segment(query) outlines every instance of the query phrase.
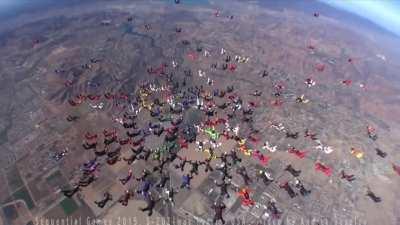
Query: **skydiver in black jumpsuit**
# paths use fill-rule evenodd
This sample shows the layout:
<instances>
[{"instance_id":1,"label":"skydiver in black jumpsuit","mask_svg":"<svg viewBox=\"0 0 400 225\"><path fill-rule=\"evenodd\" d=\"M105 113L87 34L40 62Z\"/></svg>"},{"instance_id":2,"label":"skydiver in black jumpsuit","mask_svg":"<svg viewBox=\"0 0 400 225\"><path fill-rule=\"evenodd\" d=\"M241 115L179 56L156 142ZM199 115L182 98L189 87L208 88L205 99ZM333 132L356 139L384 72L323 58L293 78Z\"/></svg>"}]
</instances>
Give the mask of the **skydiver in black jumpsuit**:
<instances>
[{"instance_id":1,"label":"skydiver in black jumpsuit","mask_svg":"<svg viewBox=\"0 0 400 225\"><path fill-rule=\"evenodd\" d=\"M246 186L248 186L250 184L251 180L251 179L247 173L246 168L244 166L240 166L242 167L237 168L236 173L240 175L241 175L241 176L243 179Z\"/></svg>"},{"instance_id":2,"label":"skydiver in black jumpsuit","mask_svg":"<svg viewBox=\"0 0 400 225\"><path fill-rule=\"evenodd\" d=\"M225 224L225 220L223 218L223 211L226 207L224 203L218 203L220 204L215 203L212 207L214 210L215 214L213 220L213 224L214 224L219 220L223 223L221 224Z\"/></svg>"},{"instance_id":3,"label":"skydiver in black jumpsuit","mask_svg":"<svg viewBox=\"0 0 400 225\"><path fill-rule=\"evenodd\" d=\"M295 177L298 177L300 175L301 171L302 170L296 170L292 167L293 166L289 164L285 169L285 171L287 171L292 175Z\"/></svg>"},{"instance_id":4,"label":"skydiver in black jumpsuit","mask_svg":"<svg viewBox=\"0 0 400 225\"><path fill-rule=\"evenodd\" d=\"M62 191L65 196L70 198L71 197L76 193L81 190L79 185L75 185L73 189L67 190L62 190Z\"/></svg>"},{"instance_id":5,"label":"skydiver in black jumpsuit","mask_svg":"<svg viewBox=\"0 0 400 225\"><path fill-rule=\"evenodd\" d=\"M105 197L103 199L99 201L95 201L94 203L100 208L104 208L104 207L108 201L112 201L112 196L109 192L105 192L103 196Z\"/></svg>"}]
</instances>

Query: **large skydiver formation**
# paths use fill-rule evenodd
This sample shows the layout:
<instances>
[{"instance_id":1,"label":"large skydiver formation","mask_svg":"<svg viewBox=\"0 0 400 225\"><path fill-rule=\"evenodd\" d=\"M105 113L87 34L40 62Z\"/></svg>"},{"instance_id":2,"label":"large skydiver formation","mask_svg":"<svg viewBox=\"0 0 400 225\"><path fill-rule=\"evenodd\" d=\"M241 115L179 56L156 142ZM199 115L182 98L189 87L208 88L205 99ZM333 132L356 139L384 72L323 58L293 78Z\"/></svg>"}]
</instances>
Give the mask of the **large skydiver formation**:
<instances>
[{"instance_id":1,"label":"large skydiver formation","mask_svg":"<svg viewBox=\"0 0 400 225\"><path fill-rule=\"evenodd\" d=\"M173 75L180 72L178 62L173 61L170 67L168 63L146 69L148 74L154 77L157 82L147 81L142 82L134 94L119 92L112 93L107 91L102 94L80 94L67 101L72 108L86 103L90 104L105 100L122 107L122 117L117 121L120 127L109 127L100 132L89 131L84 135L82 147L86 151L93 151L95 158L83 164L81 168L81 176L71 189L62 190L65 196L71 197L83 188L92 184L96 179L96 172L103 161L110 166L120 163L125 163L130 166L139 161L151 162L153 169L145 169L140 173L130 168L119 180L124 187L129 187L129 183L137 183L138 190L125 189L117 201L126 207L134 197L145 199L147 206L139 209L151 216L154 208L162 199L164 203L174 205L174 196L182 192L191 190L191 181L201 173L219 171L221 177L213 182L219 192L220 198L211 205L215 212L213 223L220 221L225 224L223 213L225 208L224 199L233 197L228 193L234 191L244 207L250 207L256 204L250 186L258 181L267 186L274 182L292 198L299 196L305 198L312 193L312 187L306 187L300 179L302 171L289 164L281 172L291 174L293 179L282 181L268 172L267 165L272 160L270 155L277 151L277 147L266 141L254 127L253 112L257 107L284 107L284 84L276 83L272 92L274 99L266 104L261 104L261 97L266 94L258 90L248 91L253 100L245 102L233 85L227 84L225 89L215 88L216 81L207 75L206 71L201 70L197 73L188 68L183 71L184 80L177 78ZM227 49L213 50L197 46L196 51L187 54L187 59L193 61L201 57L214 57L220 60L211 64L209 68L235 73L241 65L249 62L250 57L230 54ZM304 135L299 131L291 131L282 124L271 121L269 127L281 133L284 138L292 139L305 138L316 144L315 150L329 155L334 149L322 143L314 132L304 129ZM341 179L351 182L358 178L354 175L348 174L343 170L329 166L319 161L315 161L314 170L329 177L338 174ZM186 124L183 119L188 110L198 110L202 115L203 121L195 124ZM244 165L243 157L250 157L265 168L251 175ZM181 151L189 151L189 145L195 145L194 151L203 152L206 157L202 160L192 159L182 156ZM174 168L182 174L180 186L170 186L169 168ZM145 141L151 136L160 137L164 137L163 145L153 149L146 146ZM98 207L103 208L119 193L106 192L101 200L94 202ZM300 160L307 157L307 152L290 145L286 151ZM268 210L274 218L279 218L282 213L278 208L279 202L272 200L268 204ZM227 152L216 153L225 140L235 140L236 147ZM378 139L377 131L368 124L366 136L374 141ZM235 173L242 178L243 186L238 188L232 185L231 180ZM383 200L368 188L365 195L377 203ZM187 85L187 80L197 74L202 83L192 86ZM129 146L131 152L128 157L122 157L121 153L123 146ZM361 150L351 148L351 154L358 158L364 157ZM298 103L310 103L303 94L293 100ZM304 83L310 88L317 83L309 77ZM251 132L239 132L243 123L251 128ZM66 118L70 123L79 120L78 116L70 115ZM148 114L151 118L141 126L143 113ZM386 157L386 153L380 149L376 149L376 154L382 158ZM167 195L161 197L155 194L154 189L159 189ZM315 65L316 71L323 72L325 65ZM393 163L393 170L400 175L400 167ZM347 86L352 84L351 79L341 82ZM261 77L265 78L269 76L267 71L263 70ZM179 27L174 31L180 33L183 29ZM151 26L146 23L146 29L150 30ZM85 64L85 68L90 68L90 64ZM191 45L188 40L184 45ZM230 121L241 121L236 124ZM157 177L157 182L151 179ZM90 63L99 63L97 60ZM315 13L315 18L320 15ZM175 1L178 5L181 1ZM262 147L257 143L263 143Z\"/></svg>"}]
</instances>

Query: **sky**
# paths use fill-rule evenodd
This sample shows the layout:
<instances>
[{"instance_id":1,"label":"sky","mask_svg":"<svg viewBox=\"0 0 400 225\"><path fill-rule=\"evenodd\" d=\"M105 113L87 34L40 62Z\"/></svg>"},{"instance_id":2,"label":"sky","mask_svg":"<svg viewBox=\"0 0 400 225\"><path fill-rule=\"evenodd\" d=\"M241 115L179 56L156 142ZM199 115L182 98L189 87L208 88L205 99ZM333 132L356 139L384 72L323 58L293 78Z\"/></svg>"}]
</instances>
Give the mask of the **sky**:
<instances>
[{"instance_id":1,"label":"sky","mask_svg":"<svg viewBox=\"0 0 400 225\"><path fill-rule=\"evenodd\" d=\"M344 10L357 15L371 21L379 26L396 34L400 37L400 0L318 0L329 5L336 8Z\"/></svg>"},{"instance_id":2,"label":"sky","mask_svg":"<svg viewBox=\"0 0 400 225\"><path fill-rule=\"evenodd\" d=\"M347 11L369 20L374 23L381 27L394 33L400 36L400 0L317 0L327 4L333 7ZM59 1L57 0L0 0L0 12L6 12L10 10L15 10L15 6L23 6L39 4L45 2ZM311 1L309 0L292 0L295 1Z\"/></svg>"}]
</instances>

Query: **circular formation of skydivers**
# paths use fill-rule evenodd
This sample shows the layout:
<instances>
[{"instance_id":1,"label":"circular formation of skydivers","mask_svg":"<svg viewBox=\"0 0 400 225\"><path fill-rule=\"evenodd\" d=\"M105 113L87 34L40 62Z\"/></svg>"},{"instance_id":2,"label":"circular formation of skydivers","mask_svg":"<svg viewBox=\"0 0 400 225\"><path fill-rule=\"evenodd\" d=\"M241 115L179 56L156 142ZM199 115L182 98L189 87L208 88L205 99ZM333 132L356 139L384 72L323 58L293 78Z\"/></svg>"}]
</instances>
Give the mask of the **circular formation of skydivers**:
<instances>
[{"instance_id":1,"label":"circular formation of skydivers","mask_svg":"<svg viewBox=\"0 0 400 225\"><path fill-rule=\"evenodd\" d=\"M174 197L182 191L190 191L192 180L201 173L220 172L219 179L213 181L219 192L219 198L210 206L214 211L213 223L220 222L225 225L223 214L226 206L222 200L233 197L229 194L235 191L243 207L251 207L258 203L252 198L251 184L258 182L266 186L275 183L292 198L298 196L307 197L313 191L306 187L300 179L301 171L288 164L282 172L290 174L293 179L282 182L272 175L266 167L271 158L265 154L277 151L277 147L266 141L259 150L252 149L260 140L262 135L253 125L253 113L256 108L261 106L260 102L263 92L256 90L248 94L255 99L246 103L233 86L228 86L224 89L213 88L215 82L200 70L196 73L189 69L184 70L184 79L174 79L174 71L168 71L170 68L166 62L156 67L147 68L148 74L157 77L157 82L142 82L134 96L121 92L117 93L106 92L102 95L80 94L68 101L71 107L78 107L86 102L108 101L123 109L122 118L114 118L121 128L106 128L100 133L86 132L82 146L85 151L93 151L95 157L81 166L81 176L71 189L61 190L69 198L94 182L97 178L95 173L103 163L111 166L117 163L125 163L130 166L137 161L145 161L147 165L154 165L149 169L143 169L139 174L129 168L125 176L118 178L121 185L127 187L134 182L138 184L136 189L127 189L119 195L118 202L125 206L135 197L145 199L147 206L139 209L151 216L155 207L161 201L167 204L175 205ZM281 123L271 123L270 127L282 133L288 139L306 138L318 144L316 148L328 154L334 150L330 147L324 144L317 138L317 134L307 129L303 133L290 131ZM240 64L249 61L248 57L229 55L226 49L221 49L220 54L222 58L221 62L211 64L210 68L234 72ZM281 107L284 100L284 84L277 83L272 93L274 100L270 103L272 107ZM197 124L184 123L183 117L191 108L202 113L205 119ZM196 151L204 152L206 156L204 160L196 160L181 156L180 152L189 150L189 143L196 147ZM243 157L252 157L264 167L253 175L245 168ZM156 149L146 148L145 139L152 135L159 137L164 136L164 144ZM229 151L216 154L223 138L236 141L237 146ZM278 208L276 200L272 199L268 203L268 211L272 218L280 218L282 211ZM102 198L94 202L98 207L103 208L113 200L116 193L105 192ZM170 167L183 173L180 185L174 187L171 182ZM198 46L195 52L188 55L189 60L195 60L203 55L208 58L212 53ZM318 161L315 164L315 169L330 177L334 169ZM208 81L203 85L188 86L187 81L196 74ZM307 151L303 151L291 146L286 151L300 159L307 157ZM340 179L350 183L356 180L356 176L340 170ZM379 138L375 129L368 125L366 135L374 141ZM238 187L232 184L232 174L240 176L244 184ZM369 189L365 194L375 202L382 202L381 198ZM247 135L239 132L241 123L246 123L251 129ZM140 116L145 110L152 118L143 125ZM130 155L126 157L121 156L122 146L130 146ZM376 147L376 154L383 159L388 154ZM356 157L362 157L362 151L352 148L351 153ZM303 95L294 99L298 103L309 103ZM79 116L70 115L66 118L70 123L79 120ZM308 87L315 86L315 81L308 79L304 82ZM172 61L172 70L179 68L178 62ZM268 71L263 70L260 77L269 77ZM400 167L393 164L393 168L400 176ZM233 126L230 121L241 121ZM182 28L176 28L176 32L182 32ZM199 134L207 138L200 140ZM148 24L145 29L152 29ZM179 0L174 1L179 4Z\"/></svg>"}]
</instances>

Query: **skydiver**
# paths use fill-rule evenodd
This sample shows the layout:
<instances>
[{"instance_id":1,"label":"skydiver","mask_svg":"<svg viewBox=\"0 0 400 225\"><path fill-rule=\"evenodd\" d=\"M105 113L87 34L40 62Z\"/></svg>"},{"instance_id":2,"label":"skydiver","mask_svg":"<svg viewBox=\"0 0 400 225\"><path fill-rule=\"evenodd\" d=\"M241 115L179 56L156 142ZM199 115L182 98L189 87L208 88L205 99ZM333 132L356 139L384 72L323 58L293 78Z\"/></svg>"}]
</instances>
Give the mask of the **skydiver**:
<instances>
[{"instance_id":1,"label":"skydiver","mask_svg":"<svg viewBox=\"0 0 400 225\"><path fill-rule=\"evenodd\" d=\"M186 85L186 77L184 77L182 82L182 86L185 87Z\"/></svg>"},{"instance_id":2,"label":"skydiver","mask_svg":"<svg viewBox=\"0 0 400 225\"><path fill-rule=\"evenodd\" d=\"M228 86L226 92L228 93L232 93L234 90L234 86L232 85L230 86Z\"/></svg>"},{"instance_id":3,"label":"skydiver","mask_svg":"<svg viewBox=\"0 0 400 225\"><path fill-rule=\"evenodd\" d=\"M183 176L182 177L182 182L180 187L181 189L184 188L190 189L191 180L193 179L193 176L192 176L188 174L187 174Z\"/></svg>"},{"instance_id":4,"label":"skydiver","mask_svg":"<svg viewBox=\"0 0 400 225\"><path fill-rule=\"evenodd\" d=\"M252 115L253 114L253 110L250 108L246 108L248 109L243 108L242 111L243 115Z\"/></svg>"},{"instance_id":5,"label":"skydiver","mask_svg":"<svg viewBox=\"0 0 400 225\"><path fill-rule=\"evenodd\" d=\"M80 118L77 116L68 115L66 119L68 122L73 122L78 120Z\"/></svg>"},{"instance_id":6,"label":"skydiver","mask_svg":"<svg viewBox=\"0 0 400 225\"><path fill-rule=\"evenodd\" d=\"M152 134L151 129L143 129L143 134L141 138L137 141L136 140L136 144L132 143L133 145L140 144L146 139L144 138Z\"/></svg>"},{"instance_id":7,"label":"skydiver","mask_svg":"<svg viewBox=\"0 0 400 225\"><path fill-rule=\"evenodd\" d=\"M224 152L219 156L216 158L220 159L222 163L228 166L232 165L228 162L228 159L227 161L228 153L226 152Z\"/></svg>"},{"instance_id":8,"label":"skydiver","mask_svg":"<svg viewBox=\"0 0 400 225\"><path fill-rule=\"evenodd\" d=\"M174 151L170 151L168 157L167 155L167 160L168 158L169 162L173 162L178 156L178 154Z\"/></svg>"},{"instance_id":9,"label":"skydiver","mask_svg":"<svg viewBox=\"0 0 400 225\"><path fill-rule=\"evenodd\" d=\"M164 167L169 161L168 159L164 159L163 161L162 159L159 165L154 167L153 170L153 172L158 171L159 171L160 174L162 174L164 169Z\"/></svg>"},{"instance_id":10,"label":"skydiver","mask_svg":"<svg viewBox=\"0 0 400 225\"><path fill-rule=\"evenodd\" d=\"M316 134L315 133L311 133L308 129L305 131L305 133L304 137L310 137L310 139L315 141L316 140L317 140Z\"/></svg>"},{"instance_id":11,"label":"skydiver","mask_svg":"<svg viewBox=\"0 0 400 225\"><path fill-rule=\"evenodd\" d=\"M83 168L81 170L83 171L83 175L86 176L87 176L94 172L100 164L101 163L95 162L97 161L92 162L92 160L87 163L84 163Z\"/></svg>"},{"instance_id":12,"label":"skydiver","mask_svg":"<svg viewBox=\"0 0 400 225\"><path fill-rule=\"evenodd\" d=\"M104 137L111 137L116 136L116 130L115 129L111 131L109 131L106 129L104 129L103 132Z\"/></svg>"},{"instance_id":13,"label":"skydiver","mask_svg":"<svg viewBox=\"0 0 400 225\"><path fill-rule=\"evenodd\" d=\"M242 197L241 201L242 205L247 206L256 204L255 203L255 201L250 198L250 192L249 194L250 190L247 188L243 188L239 190L238 194Z\"/></svg>"},{"instance_id":14,"label":"skydiver","mask_svg":"<svg viewBox=\"0 0 400 225\"><path fill-rule=\"evenodd\" d=\"M119 198L118 202L122 204L123 206L127 206L128 205L128 201L133 197L133 192L129 191L131 190L126 190L123 195Z\"/></svg>"},{"instance_id":15,"label":"skydiver","mask_svg":"<svg viewBox=\"0 0 400 225\"><path fill-rule=\"evenodd\" d=\"M295 193L291 186L290 186L288 182L284 182L286 183L280 185L279 187L283 189L289 194L290 198L293 198L297 196L297 193Z\"/></svg>"},{"instance_id":16,"label":"skydiver","mask_svg":"<svg viewBox=\"0 0 400 225\"><path fill-rule=\"evenodd\" d=\"M90 144L87 142L86 142L82 145L85 150L95 149L97 145L97 142L90 143Z\"/></svg>"},{"instance_id":17,"label":"skydiver","mask_svg":"<svg viewBox=\"0 0 400 225\"><path fill-rule=\"evenodd\" d=\"M306 196L310 194L311 192L311 190L307 190L304 186L300 180L296 179L295 180L295 187L298 188L302 196Z\"/></svg>"},{"instance_id":18,"label":"skydiver","mask_svg":"<svg viewBox=\"0 0 400 225\"><path fill-rule=\"evenodd\" d=\"M346 180L350 182L354 181L356 179L354 175L350 175L345 173L343 169L341 172L341 178Z\"/></svg>"},{"instance_id":19,"label":"skydiver","mask_svg":"<svg viewBox=\"0 0 400 225\"><path fill-rule=\"evenodd\" d=\"M160 188L164 188L169 180L170 180L170 176L168 174L162 173L160 179L160 180L156 186L156 187Z\"/></svg>"},{"instance_id":20,"label":"skydiver","mask_svg":"<svg viewBox=\"0 0 400 225\"><path fill-rule=\"evenodd\" d=\"M122 159L128 163L128 165L130 165L138 158L137 155L138 154L133 154L127 158L123 157L125 158Z\"/></svg>"},{"instance_id":21,"label":"skydiver","mask_svg":"<svg viewBox=\"0 0 400 225\"><path fill-rule=\"evenodd\" d=\"M377 195L370 190L367 191L367 196L371 198L375 203L378 203L382 201L382 199L380 197L376 196Z\"/></svg>"},{"instance_id":22,"label":"skydiver","mask_svg":"<svg viewBox=\"0 0 400 225\"><path fill-rule=\"evenodd\" d=\"M273 217L273 218L278 219L279 219L279 218L281 214L281 213L277 208L275 202L276 201L269 201L267 204L267 208L270 213L271 211L271 213Z\"/></svg>"},{"instance_id":23,"label":"skydiver","mask_svg":"<svg viewBox=\"0 0 400 225\"><path fill-rule=\"evenodd\" d=\"M298 132L294 132L294 133L288 131L287 133L286 131L286 137L288 138L297 139L298 137L299 132L298 134Z\"/></svg>"},{"instance_id":24,"label":"skydiver","mask_svg":"<svg viewBox=\"0 0 400 225\"><path fill-rule=\"evenodd\" d=\"M107 152L107 157L112 158L117 155L119 156L120 155L121 147L120 146L116 147L114 150L108 151Z\"/></svg>"},{"instance_id":25,"label":"skydiver","mask_svg":"<svg viewBox=\"0 0 400 225\"><path fill-rule=\"evenodd\" d=\"M385 158L387 155L387 153L378 148L375 148L377 155L381 157L381 158Z\"/></svg>"},{"instance_id":26,"label":"skydiver","mask_svg":"<svg viewBox=\"0 0 400 225\"><path fill-rule=\"evenodd\" d=\"M139 158L143 160L148 161L149 158L152 152L151 149L146 149L142 150L143 155L142 153L139 157Z\"/></svg>"},{"instance_id":27,"label":"skydiver","mask_svg":"<svg viewBox=\"0 0 400 225\"><path fill-rule=\"evenodd\" d=\"M213 220L213 225L219 220L223 223L221 224L225 224L225 220L223 218L223 211L226 207L224 203L222 202L219 203L215 202L212 207L214 210L215 214Z\"/></svg>"},{"instance_id":28,"label":"skydiver","mask_svg":"<svg viewBox=\"0 0 400 225\"><path fill-rule=\"evenodd\" d=\"M160 199L155 200L151 195L147 198L146 197L147 206L144 208L140 208L140 209L142 212L149 211L148 214L148 216L151 216L153 212L153 208L154 208L156 204Z\"/></svg>"},{"instance_id":29,"label":"skydiver","mask_svg":"<svg viewBox=\"0 0 400 225\"><path fill-rule=\"evenodd\" d=\"M290 163L285 169L285 171L287 171L292 175L295 177L298 177L300 175L301 171L302 170L295 170Z\"/></svg>"},{"instance_id":30,"label":"skydiver","mask_svg":"<svg viewBox=\"0 0 400 225\"><path fill-rule=\"evenodd\" d=\"M227 70L228 68L228 64L224 63L222 65L222 70Z\"/></svg>"},{"instance_id":31,"label":"skydiver","mask_svg":"<svg viewBox=\"0 0 400 225\"><path fill-rule=\"evenodd\" d=\"M180 161L181 162L177 165L174 166L176 167L174 168L179 169L183 172L186 164L187 163L191 162L189 160L188 161L186 157L183 158L179 157Z\"/></svg>"},{"instance_id":32,"label":"skydiver","mask_svg":"<svg viewBox=\"0 0 400 225\"><path fill-rule=\"evenodd\" d=\"M95 148L94 151L95 155L98 156L102 156L106 155L106 151L104 147L102 150L99 150Z\"/></svg>"},{"instance_id":33,"label":"skydiver","mask_svg":"<svg viewBox=\"0 0 400 225\"><path fill-rule=\"evenodd\" d=\"M84 168L89 168L95 165L97 161L97 157L93 158L95 159L90 160L87 162L86 162L83 164Z\"/></svg>"},{"instance_id":34,"label":"skydiver","mask_svg":"<svg viewBox=\"0 0 400 225\"><path fill-rule=\"evenodd\" d=\"M223 103L219 105L216 106L220 109L226 109L230 104L226 102Z\"/></svg>"},{"instance_id":35,"label":"skydiver","mask_svg":"<svg viewBox=\"0 0 400 225\"><path fill-rule=\"evenodd\" d=\"M132 121L129 123L125 121L123 122L123 126L125 129L134 128L136 127L136 123L133 121Z\"/></svg>"},{"instance_id":36,"label":"skydiver","mask_svg":"<svg viewBox=\"0 0 400 225\"><path fill-rule=\"evenodd\" d=\"M137 155L141 154L144 150L145 149L143 145L139 145L141 146L138 146L134 148L130 148L132 152L133 153Z\"/></svg>"},{"instance_id":37,"label":"skydiver","mask_svg":"<svg viewBox=\"0 0 400 225\"><path fill-rule=\"evenodd\" d=\"M127 119L133 120L137 118L137 115L133 113L131 113L125 112L123 115L124 118Z\"/></svg>"},{"instance_id":38,"label":"skydiver","mask_svg":"<svg viewBox=\"0 0 400 225\"><path fill-rule=\"evenodd\" d=\"M86 138L89 142L89 140L93 140L97 139L98 135L96 134L92 134L88 132L86 132L85 135L85 140Z\"/></svg>"},{"instance_id":39,"label":"skydiver","mask_svg":"<svg viewBox=\"0 0 400 225\"><path fill-rule=\"evenodd\" d=\"M190 173L191 175L195 174L198 175L198 168L200 164L200 162L196 160L197 161L190 161L191 167Z\"/></svg>"},{"instance_id":40,"label":"skydiver","mask_svg":"<svg viewBox=\"0 0 400 225\"><path fill-rule=\"evenodd\" d=\"M226 91L222 90L220 90L219 93L218 97L223 98L225 97L226 93Z\"/></svg>"},{"instance_id":41,"label":"skydiver","mask_svg":"<svg viewBox=\"0 0 400 225\"><path fill-rule=\"evenodd\" d=\"M263 78L268 76L270 74L265 70L263 70L261 77L263 77Z\"/></svg>"},{"instance_id":42,"label":"skydiver","mask_svg":"<svg viewBox=\"0 0 400 225\"><path fill-rule=\"evenodd\" d=\"M186 77L188 77L192 76L192 72L189 68L189 70L184 70L184 73Z\"/></svg>"},{"instance_id":43,"label":"skydiver","mask_svg":"<svg viewBox=\"0 0 400 225\"><path fill-rule=\"evenodd\" d=\"M80 185L75 185L72 189L68 190L62 190L62 192L65 196L70 198L71 197L76 193L81 190L80 187Z\"/></svg>"},{"instance_id":44,"label":"skydiver","mask_svg":"<svg viewBox=\"0 0 400 225\"><path fill-rule=\"evenodd\" d=\"M80 179L78 184L80 185L78 186L85 187L89 185L96 179L95 175L92 173L88 175L85 175Z\"/></svg>"},{"instance_id":45,"label":"skydiver","mask_svg":"<svg viewBox=\"0 0 400 225\"><path fill-rule=\"evenodd\" d=\"M205 165L205 172L207 173L208 171L212 172L214 170L211 165L210 162L211 164L212 157L210 157L206 159L202 162L200 163L203 165Z\"/></svg>"},{"instance_id":46,"label":"skydiver","mask_svg":"<svg viewBox=\"0 0 400 225\"><path fill-rule=\"evenodd\" d=\"M117 140L117 136L113 136L110 138L106 138L104 139L104 143L105 145L109 145L113 143Z\"/></svg>"},{"instance_id":47,"label":"skydiver","mask_svg":"<svg viewBox=\"0 0 400 225\"><path fill-rule=\"evenodd\" d=\"M369 126L367 126L367 131L369 138L373 140L374 141L376 141L378 139L378 135L375 133L375 129L373 127Z\"/></svg>"},{"instance_id":48,"label":"skydiver","mask_svg":"<svg viewBox=\"0 0 400 225\"><path fill-rule=\"evenodd\" d=\"M271 174L266 171L260 170L257 177L257 181L258 179L262 179L265 185L267 186L273 182L274 180L274 179L271 175Z\"/></svg>"},{"instance_id":49,"label":"skydiver","mask_svg":"<svg viewBox=\"0 0 400 225\"><path fill-rule=\"evenodd\" d=\"M250 95L252 95L257 97L262 95L262 92L258 90L256 90Z\"/></svg>"},{"instance_id":50,"label":"skydiver","mask_svg":"<svg viewBox=\"0 0 400 225\"><path fill-rule=\"evenodd\" d=\"M126 135L130 137L134 137L140 135L142 131L141 129L137 129L133 128L135 129L131 129L127 131L126 130Z\"/></svg>"},{"instance_id":51,"label":"skydiver","mask_svg":"<svg viewBox=\"0 0 400 225\"><path fill-rule=\"evenodd\" d=\"M305 84L309 87L311 87L315 85L316 83L313 79L309 78L307 78L305 82Z\"/></svg>"},{"instance_id":52,"label":"skydiver","mask_svg":"<svg viewBox=\"0 0 400 225\"><path fill-rule=\"evenodd\" d=\"M296 102L301 103L307 103L311 100L305 98L304 95L302 95L296 98Z\"/></svg>"},{"instance_id":53,"label":"skydiver","mask_svg":"<svg viewBox=\"0 0 400 225\"><path fill-rule=\"evenodd\" d=\"M99 201L95 201L94 203L100 208L104 208L104 207L108 201L112 201L112 196L109 192L105 192L103 196L103 199Z\"/></svg>"},{"instance_id":54,"label":"skydiver","mask_svg":"<svg viewBox=\"0 0 400 225\"><path fill-rule=\"evenodd\" d=\"M237 168L236 173L240 175L243 179L244 182L246 186L248 186L252 180L251 179L248 174L245 167L243 166L241 166Z\"/></svg>"},{"instance_id":55,"label":"skydiver","mask_svg":"<svg viewBox=\"0 0 400 225\"><path fill-rule=\"evenodd\" d=\"M128 138L124 139L119 139L118 142L120 145L125 145L129 143L130 143L131 140L129 136Z\"/></svg>"},{"instance_id":56,"label":"skydiver","mask_svg":"<svg viewBox=\"0 0 400 225\"><path fill-rule=\"evenodd\" d=\"M129 169L128 174L126 177L122 178L119 179L122 185L125 185L128 181L129 183L130 179L134 176L133 175L132 169Z\"/></svg>"},{"instance_id":57,"label":"skydiver","mask_svg":"<svg viewBox=\"0 0 400 225\"><path fill-rule=\"evenodd\" d=\"M147 180L143 180L140 187L136 192L139 194L141 194L146 198L150 197L149 196L149 193L151 188L153 185L150 181L146 179Z\"/></svg>"}]
</instances>

